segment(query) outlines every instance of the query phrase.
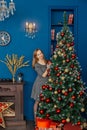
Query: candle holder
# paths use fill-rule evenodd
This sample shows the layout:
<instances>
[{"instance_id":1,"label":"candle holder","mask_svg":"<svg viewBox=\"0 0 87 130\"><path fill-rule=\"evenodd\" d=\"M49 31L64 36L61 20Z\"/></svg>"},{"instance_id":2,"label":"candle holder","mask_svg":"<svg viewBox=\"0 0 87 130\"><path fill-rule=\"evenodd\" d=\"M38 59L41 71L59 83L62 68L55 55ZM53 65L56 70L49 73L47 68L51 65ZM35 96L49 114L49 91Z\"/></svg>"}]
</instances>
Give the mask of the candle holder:
<instances>
[{"instance_id":1,"label":"candle holder","mask_svg":"<svg viewBox=\"0 0 87 130\"><path fill-rule=\"evenodd\" d=\"M21 73L18 73L17 78L17 82L22 82L23 80L23 73L19 72Z\"/></svg>"},{"instance_id":2,"label":"candle holder","mask_svg":"<svg viewBox=\"0 0 87 130\"><path fill-rule=\"evenodd\" d=\"M35 33L36 35L37 29L36 24L33 22L26 22L25 27L25 31L26 35L24 35L28 37L29 38L33 38L31 39L35 38Z\"/></svg>"}]
</instances>

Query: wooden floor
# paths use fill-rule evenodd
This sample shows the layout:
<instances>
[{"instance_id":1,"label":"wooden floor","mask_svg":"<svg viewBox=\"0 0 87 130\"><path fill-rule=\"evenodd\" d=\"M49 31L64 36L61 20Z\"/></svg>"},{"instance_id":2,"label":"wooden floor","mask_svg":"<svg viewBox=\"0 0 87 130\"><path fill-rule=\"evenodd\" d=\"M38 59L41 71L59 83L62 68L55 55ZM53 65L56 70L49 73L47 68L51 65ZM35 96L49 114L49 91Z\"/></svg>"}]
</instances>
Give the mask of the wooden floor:
<instances>
[{"instance_id":1,"label":"wooden floor","mask_svg":"<svg viewBox=\"0 0 87 130\"><path fill-rule=\"evenodd\" d=\"M26 125L26 130L35 130L34 122L32 121L26 121L27 127ZM75 129L74 127L73 129L68 127L66 127L62 130L77 130L77 128ZM0 125L0 130L8 130L10 129L2 128ZM82 130L87 130L87 128L85 129ZM20 127L19 130L21 130ZM14 130L13 128L12 130Z\"/></svg>"},{"instance_id":2,"label":"wooden floor","mask_svg":"<svg viewBox=\"0 0 87 130\"><path fill-rule=\"evenodd\" d=\"M27 127L26 125L26 130L35 130L35 128L34 121L26 121ZM0 130L8 130L10 129L2 128L0 125ZM19 130L21 130L20 128Z\"/></svg>"},{"instance_id":3,"label":"wooden floor","mask_svg":"<svg viewBox=\"0 0 87 130\"><path fill-rule=\"evenodd\" d=\"M27 129L25 130L35 130L35 126L33 121L27 121Z\"/></svg>"}]
</instances>

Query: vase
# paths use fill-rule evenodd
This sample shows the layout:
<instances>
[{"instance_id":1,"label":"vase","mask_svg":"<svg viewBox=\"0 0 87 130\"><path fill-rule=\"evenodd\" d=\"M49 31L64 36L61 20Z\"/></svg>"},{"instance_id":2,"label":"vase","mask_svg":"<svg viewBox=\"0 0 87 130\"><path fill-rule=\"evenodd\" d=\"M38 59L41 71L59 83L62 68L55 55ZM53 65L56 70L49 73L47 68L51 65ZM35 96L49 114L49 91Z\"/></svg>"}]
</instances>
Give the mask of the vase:
<instances>
[{"instance_id":1,"label":"vase","mask_svg":"<svg viewBox=\"0 0 87 130\"><path fill-rule=\"evenodd\" d=\"M15 80L15 76L13 75L12 81L14 84Z\"/></svg>"}]
</instances>

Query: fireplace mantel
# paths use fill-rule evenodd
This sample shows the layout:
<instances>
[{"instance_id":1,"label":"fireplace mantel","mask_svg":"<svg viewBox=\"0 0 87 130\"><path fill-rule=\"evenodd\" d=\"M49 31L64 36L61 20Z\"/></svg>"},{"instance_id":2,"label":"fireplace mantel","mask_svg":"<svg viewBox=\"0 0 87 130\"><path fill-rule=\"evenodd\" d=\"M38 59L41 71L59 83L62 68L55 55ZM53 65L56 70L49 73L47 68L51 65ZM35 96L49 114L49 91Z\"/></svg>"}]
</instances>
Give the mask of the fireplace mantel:
<instances>
[{"instance_id":1,"label":"fireplace mantel","mask_svg":"<svg viewBox=\"0 0 87 130\"><path fill-rule=\"evenodd\" d=\"M26 130L26 121L24 120L23 111L23 90L24 84L23 82L19 83L15 82L16 83L8 82L0 82L0 102L2 101L9 102L10 102L10 101L14 103L14 104L11 109L13 109L14 113L12 116L6 116L4 117L6 125L6 130ZM4 130L4 128L2 128L2 130ZM0 126L0 130L1 130L1 128Z\"/></svg>"}]
</instances>

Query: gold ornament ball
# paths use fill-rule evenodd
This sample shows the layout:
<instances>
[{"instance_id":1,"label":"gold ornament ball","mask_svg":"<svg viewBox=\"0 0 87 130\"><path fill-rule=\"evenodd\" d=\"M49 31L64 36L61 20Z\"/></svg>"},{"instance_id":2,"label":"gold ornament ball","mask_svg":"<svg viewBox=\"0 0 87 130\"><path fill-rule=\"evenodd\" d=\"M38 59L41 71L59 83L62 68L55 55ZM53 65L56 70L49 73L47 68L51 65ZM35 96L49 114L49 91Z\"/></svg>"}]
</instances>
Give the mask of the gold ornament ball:
<instances>
[{"instance_id":1,"label":"gold ornament ball","mask_svg":"<svg viewBox=\"0 0 87 130\"><path fill-rule=\"evenodd\" d=\"M72 73L73 72L69 72L70 76Z\"/></svg>"},{"instance_id":2,"label":"gold ornament ball","mask_svg":"<svg viewBox=\"0 0 87 130\"><path fill-rule=\"evenodd\" d=\"M61 40L59 43L59 45L63 45Z\"/></svg>"},{"instance_id":3,"label":"gold ornament ball","mask_svg":"<svg viewBox=\"0 0 87 130\"><path fill-rule=\"evenodd\" d=\"M74 81L77 81L77 79L74 79Z\"/></svg>"},{"instance_id":4,"label":"gold ornament ball","mask_svg":"<svg viewBox=\"0 0 87 130\"><path fill-rule=\"evenodd\" d=\"M54 108L57 108L57 105L54 105Z\"/></svg>"},{"instance_id":5,"label":"gold ornament ball","mask_svg":"<svg viewBox=\"0 0 87 130\"><path fill-rule=\"evenodd\" d=\"M57 57L57 55L52 56L56 59Z\"/></svg>"},{"instance_id":6,"label":"gold ornament ball","mask_svg":"<svg viewBox=\"0 0 87 130\"><path fill-rule=\"evenodd\" d=\"M66 122L70 122L70 118L68 118L67 117Z\"/></svg>"},{"instance_id":7,"label":"gold ornament ball","mask_svg":"<svg viewBox=\"0 0 87 130\"><path fill-rule=\"evenodd\" d=\"M59 50L58 52L59 56L61 53Z\"/></svg>"},{"instance_id":8,"label":"gold ornament ball","mask_svg":"<svg viewBox=\"0 0 87 130\"><path fill-rule=\"evenodd\" d=\"M47 79L50 81L48 82L52 82L52 79L51 78Z\"/></svg>"},{"instance_id":9,"label":"gold ornament ball","mask_svg":"<svg viewBox=\"0 0 87 130\"><path fill-rule=\"evenodd\" d=\"M63 60L63 63L65 63L65 60Z\"/></svg>"},{"instance_id":10,"label":"gold ornament ball","mask_svg":"<svg viewBox=\"0 0 87 130\"><path fill-rule=\"evenodd\" d=\"M39 106L41 106L41 103L39 103Z\"/></svg>"},{"instance_id":11,"label":"gold ornament ball","mask_svg":"<svg viewBox=\"0 0 87 130\"><path fill-rule=\"evenodd\" d=\"M54 94L57 94L59 92L55 91L54 90Z\"/></svg>"},{"instance_id":12,"label":"gold ornament ball","mask_svg":"<svg viewBox=\"0 0 87 130\"><path fill-rule=\"evenodd\" d=\"M68 72L70 71L67 69L65 69L66 74Z\"/></svg>"},{"instance_id":13,"label":"gold ornament ball","mask_svg":"<svg viewBox=\"0 0 87 130\"><path fill-rule=\"evenodd\" d=\"M59 43L59 44L63 44L61 40Z\"/></svg>"},{"instance_id":14,"label":"gold ornament ball","mask_svg":"<svg viewBox=\"0 0 87 130\"><path fill-rule=\"evenodd\" d=\"M63 76L60 78L63 80L66 78Z\"/></svg>"},{"instance_id":15,"label":"gold ornament ball","mask_svg":"<svg viewBox=\"0 0 87 130\"><path fill-rule=\"evenodd\" d=\"M62 90L62 93L65 93L65 90Z\"/></svg>"},{"instance_id":16,"label":"gold ornament ball","mask_svg":"<svg viewBox=\"0 0 87 130\"><path fill-rule=\"evenodd\" d=\"M63 52L61 55L62 56L64 56Z\"/></svg>"},{"instance_id":17,"label":"gold ornament ball","mask_svg":"<svg viewBox=\"0 0 87 130\"><path fill-rule=\"evenodd\" d=\"M69 46L69 50L72 50L74 48L70 47Z\"/></svg>"},{"instance_id":18,"label":"gold ornament ball","mask_svg":"<svg viewBox=\"0 0 87 130\"><path fill-rule=\"evenodd\" d=\"M87 123L85 121L83 124L84 129L86 126L87 128Z\"/></svg>"},{"instance_id":19,"label":"gold ornament ball","mask_svg":"<svg viewBox=\"0 0 87 130\"><path fill-rule=\"evenodd\" d=\"M81 108L81 112L84 112L86 110L83 108Z\"/></svg>"}]
</instances>

